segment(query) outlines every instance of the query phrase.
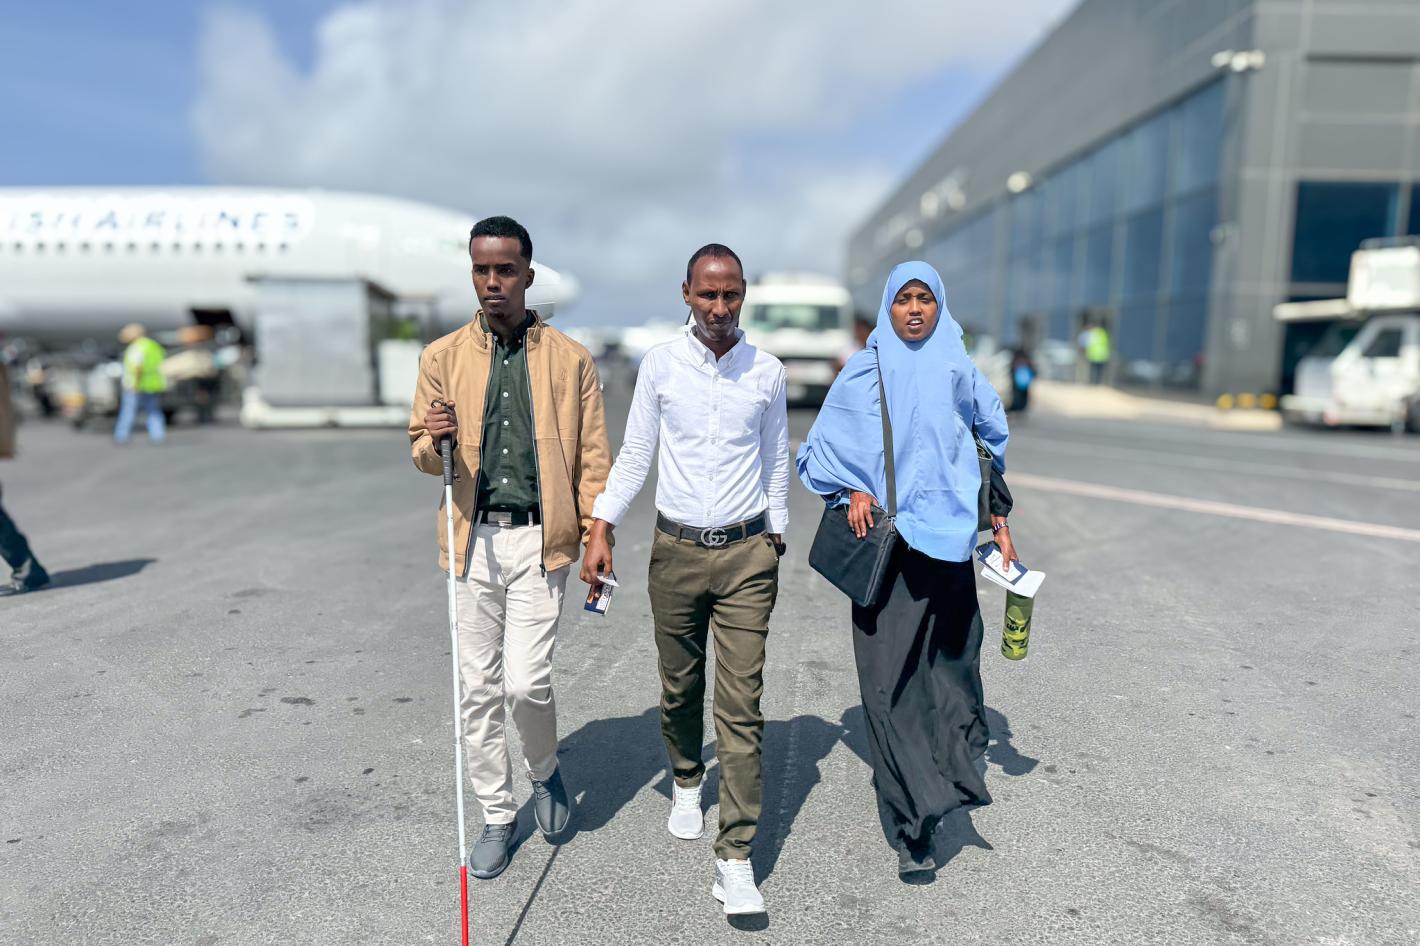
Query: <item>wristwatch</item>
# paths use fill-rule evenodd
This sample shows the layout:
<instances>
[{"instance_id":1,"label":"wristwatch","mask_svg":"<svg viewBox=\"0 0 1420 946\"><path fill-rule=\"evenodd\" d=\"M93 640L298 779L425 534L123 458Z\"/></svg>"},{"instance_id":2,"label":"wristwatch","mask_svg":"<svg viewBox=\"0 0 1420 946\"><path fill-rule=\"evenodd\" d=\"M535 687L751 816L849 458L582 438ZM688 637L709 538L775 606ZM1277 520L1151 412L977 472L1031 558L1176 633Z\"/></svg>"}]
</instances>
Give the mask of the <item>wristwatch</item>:
<instances>
[{"instance_id":1,"label":"wristwatch","mask_svg":"<svg viewBox=\"0 0 1420 946\"><path fill-rule=\"evenodd\" d=\"M993 536L1003 530L1008 529L1008 522L1004 518L1001 522L992 522L991 528Z\"/></svg>"}]
</instances>

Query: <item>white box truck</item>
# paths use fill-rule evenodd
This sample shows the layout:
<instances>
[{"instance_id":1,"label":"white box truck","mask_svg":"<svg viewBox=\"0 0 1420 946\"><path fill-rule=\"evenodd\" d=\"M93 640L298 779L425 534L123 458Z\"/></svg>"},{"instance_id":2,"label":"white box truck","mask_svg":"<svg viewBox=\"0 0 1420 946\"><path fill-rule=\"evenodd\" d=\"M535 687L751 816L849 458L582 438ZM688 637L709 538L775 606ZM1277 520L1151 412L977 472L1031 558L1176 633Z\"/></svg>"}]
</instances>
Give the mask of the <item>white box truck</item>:
<instances>
[{"instance_id":1,"label":"white box truck","mask_svg":"<svg viewBox=\"0 0 1420 946\"><path fill-rule=\"evenodd\" d=\"M792 404L821 404L838 371L839 359L852 347L854 314L851 296L846 288L829 277L803 273L772 273L759 279L748 287L740 321L752 343L780 359L786 368L788 401Z\"/></svg>"},{"instance_id":2,"label":"white box truck","mask_svg":"<svg viewBox=\"0 0 1420 946\"><path fill-rule=\"evenodd\" d=\"M1293 393L1280 399L1284 418L1292 422L1342 426L1381 426L1420 432L1420 239L1366 241L1353 255L1346 299L1280 304L1273 313L1281 322L1333 318L1332 334L1355 333L1334 357L1309 356L1298 361Z\"/></svg>"}]
</instances>

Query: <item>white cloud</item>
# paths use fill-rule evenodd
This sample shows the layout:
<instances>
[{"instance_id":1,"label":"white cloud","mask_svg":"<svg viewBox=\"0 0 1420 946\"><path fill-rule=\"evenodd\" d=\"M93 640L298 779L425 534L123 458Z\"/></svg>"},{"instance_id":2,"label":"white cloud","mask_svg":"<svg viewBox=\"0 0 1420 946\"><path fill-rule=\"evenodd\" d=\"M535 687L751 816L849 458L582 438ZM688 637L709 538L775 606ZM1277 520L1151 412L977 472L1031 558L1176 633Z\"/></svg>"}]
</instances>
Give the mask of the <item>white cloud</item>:
<instances>
[{"instance_id":1,"label":"white cloud","mask_svg":"<svg viewBox=\"0 0 1420 946\"><path fill-rule=\"evenodd\" d=\"M261 17L233 6L207 16L200 52L201 82L193 113L199 145L209 177L225 183L308 184L394 193L467 209L476 214L509 213L529 224L543 260L577 275L584 285L583 310L595 317L629 321L678 310L678 272L694 247L715 239L736 247L752 272L791 266L838 272L845 236L891 185L892 147L925 154L929 141L877 142L845 149L856 122L893 107L904 90L949 68L979 82L997 73L1069 5L1070 0L1022 0L994 5L972 0L785 1L725 0L712 6L650 0L522 0L514 3L443 0L366 0L339 7L319 23L314 61L308 72L294 67ZM932 143L945 130L930 124Z\"/></svg>"}]
</instances>

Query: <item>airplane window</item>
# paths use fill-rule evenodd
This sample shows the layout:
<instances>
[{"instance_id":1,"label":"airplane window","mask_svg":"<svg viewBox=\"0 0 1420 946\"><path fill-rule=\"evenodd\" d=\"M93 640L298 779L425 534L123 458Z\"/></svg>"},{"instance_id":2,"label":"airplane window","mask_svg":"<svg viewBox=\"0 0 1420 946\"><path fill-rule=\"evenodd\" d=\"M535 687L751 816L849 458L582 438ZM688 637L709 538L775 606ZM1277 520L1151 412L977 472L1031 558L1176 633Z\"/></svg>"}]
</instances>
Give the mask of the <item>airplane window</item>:
<instances>
[{"instance_id":1,"label":"airplane window","mask_svg":"<svg viewBox=\"0 0 1420 946\"><path fill-rule=\"evenodd\" d=\"M38 253L43 253L45 250L45 245L42 241L35 244L35 251Z\"/></svg>"},{"instance_id":2,"label":"airplane window","mask_svg":"<svg viewBox=\"0 0 1420 946\"><path fill-rule=\"evenodd\" d=\"M79 244L79 249L82 254L88 254L91 249L91 244L86 241Z\"/></svg>"},{"instance_id":3,"label":"airplane window","mask_svg":"<svg viewBox=\"0 0 1420 946\"><path fill-rule=\"evenodd\" d=\"M66 245L63 241L56 243L55 248L56 253L65 253Z\"/></svg>"},{"instance_id":4,"label":"airplane window","mask_svg":"<svg viewBox=\"0 0 1420 946\"><path fill-rule=\"evenodd\" d=\"M201 253L203 249L203 245L200 243L194 243L191 248L193 253Z\"/></svg>"},{"instance_id":5,"label":"airplane window","mask_svg":"<svg viewBox=\"0 0 1420 946\"><path fill-rule=\"evenodd\" d=\"M20 242L16 242L13 244L13 248L16 253L23 253L24 248L24 244Z\"/></svg>"},{"instance_id":6,"label":"airplane window","mask_svg":"<svg viewBox=\"0 0 1420 946\"><path fill-rule=\"evenodd\" d=\"M171 248L173 253L180 254L182 248L180 243L174 242Z\"/></svg>"},{"instance_id":7,"label":"airplane window","mask_svg":"<svg viewBox=\"0 0 1420 946\"><path fill-rule=\"evenodd\" d=\"M283 242L278 245L278 251L281 253L286 253L289 249L289 244Z\"/></svg>"},{"instance_id":8,"label":"airplane window","mask_svg":"<svg viewBox=\"0 0 1420 946\"><path fill-rule=\"evenodd\" d=\"M126 248L127 252L131 254L136 252L138 248L137 244L133 242L129 242Z\"/></svg>"},{"instance_id":9,"label":"airplane window","mask_svg":"<svg viewBox=\"0 0 1420 946\"><path fill-rule=\"evenodd\" d=\"M106 242L104 245L104 253L112 253L114 250L114 244L111 242Z\"/></svg>"},{"instance_id":10,"label":"airplane window","mask_svg":"<svg viewBox=\"0 0 1420 946\"><path fill-rule=\"evenodd\" d=\"M258 243L255 248L257 253L264 253L266 250L266 245L263 243Z\"/></svg>"},{"instance_id":11,"label":"airplane window","mask_svg":"<svg viewBox=\"0 0 1420 946\"><path fill-rule=\"evenodd\" d=\"M224 248L224 244L220 243L213 244L213 252L217 254L222 253Z\"/></svg>"},{"instance_id":12,"label":"airplane window","mask_svg":"<svg viewBox=\"0 0 1420 946\"><path fill-rule=\"evenodd\" d=\"M149 253L156 253L160 252L161 248L160 244L157 242L152 242L149 247Z\"/></svg>"},{"instance_id":13,"label":"airplane window","mask_svg":"<svg viewBox=\"0 0 1420 946\"><path fill-rule=\"evenodd\" d=\"M239 254L244 253L245 249L245 245L242 243L236 243L233 248L234 252Z\"/></svg>"}]
</instances>

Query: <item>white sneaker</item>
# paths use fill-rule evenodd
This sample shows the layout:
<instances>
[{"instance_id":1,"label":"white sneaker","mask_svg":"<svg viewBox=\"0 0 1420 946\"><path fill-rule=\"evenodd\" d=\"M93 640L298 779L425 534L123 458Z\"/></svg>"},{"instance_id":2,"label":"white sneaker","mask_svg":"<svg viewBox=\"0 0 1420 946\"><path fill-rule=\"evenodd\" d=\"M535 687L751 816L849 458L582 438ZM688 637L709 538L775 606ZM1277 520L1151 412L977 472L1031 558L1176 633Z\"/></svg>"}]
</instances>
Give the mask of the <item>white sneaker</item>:
<instances>
[{"instance_id":1,"label":"white sneaker","mask_svg":"<svg viewBox=\"0 0 1420 946\"><path fill-rule=\"evenodd\" d=\"M673 803L667 826L670 833L675 837L686 840L693 840L701 838L704 832L704 817L701 807L701 785L685 788L673 783Z\"/></svg>"},{"instance_id":2,"label":"white sneaker","mask_svg":"<svg viewBox=\"0 0 1420 946\"><path fill-rule=\"evenodd\" d=\"M752 865L748 860L727 860L717 859L713 895L724 904L724 912L728 915L765 913L765 903L755 883Z\"/></svg>"}]
</instances>

